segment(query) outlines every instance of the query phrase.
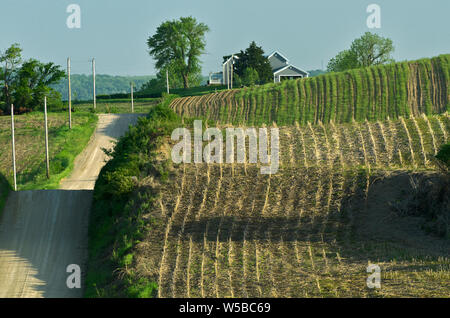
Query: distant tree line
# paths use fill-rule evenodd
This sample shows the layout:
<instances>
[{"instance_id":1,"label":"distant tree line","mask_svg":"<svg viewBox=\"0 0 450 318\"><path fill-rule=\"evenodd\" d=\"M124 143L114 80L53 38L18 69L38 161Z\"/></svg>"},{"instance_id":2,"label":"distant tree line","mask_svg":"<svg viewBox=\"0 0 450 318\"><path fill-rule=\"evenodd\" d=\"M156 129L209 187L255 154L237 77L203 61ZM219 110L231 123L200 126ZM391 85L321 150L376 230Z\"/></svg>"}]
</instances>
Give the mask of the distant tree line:
<instances>
[{"instance_id":1,"label":"distant tree line","mask_svg":"<svg viewBox=\"0 0 450 318\"><path fill-rule=\"evenodd\" d=\"M120 76L102 75L98 74L96 77L96 96L118 94L130 94L130 83L133 83L136 91L140 90L146 83L156 76ZM78 74L72 74L71 78L72 100L77 101L93 100L93 80L92 75ZM66 77L51 87L61 94L63 100L68 100L67 79Z\"/></svg>"}]
</instances>

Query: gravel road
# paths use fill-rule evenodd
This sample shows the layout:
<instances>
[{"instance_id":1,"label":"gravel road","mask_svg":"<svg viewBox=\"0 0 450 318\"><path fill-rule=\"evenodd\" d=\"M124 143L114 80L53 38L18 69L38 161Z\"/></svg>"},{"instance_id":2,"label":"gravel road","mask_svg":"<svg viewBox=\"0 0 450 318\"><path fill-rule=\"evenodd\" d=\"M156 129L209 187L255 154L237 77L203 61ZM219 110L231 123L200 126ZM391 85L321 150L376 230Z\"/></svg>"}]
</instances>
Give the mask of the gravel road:
<instances>
[{"instance_id":1,"label":"gravel road","mask_svg":"<svg viewBox=\"0 0 450 318\"><path fill-rule=\"evenodd\" d=\"M19 191L10 194L0 219L0 298L33 297L63 298L68 297L83 297L84 277L87 250L87 233L90 207L92 200L92 191L99 173L107 158L101 148L113 148L113 142L127 131L130 124L135 124L140 115L134 114L100 115L96 131L85 150L76 158L73 171L71 176L62 181L60 190ZM81 270L81 288L68 289L66 281L73 272L67 272L67 267L73 264L80 266Z\"/></svg>"}]
</instances>

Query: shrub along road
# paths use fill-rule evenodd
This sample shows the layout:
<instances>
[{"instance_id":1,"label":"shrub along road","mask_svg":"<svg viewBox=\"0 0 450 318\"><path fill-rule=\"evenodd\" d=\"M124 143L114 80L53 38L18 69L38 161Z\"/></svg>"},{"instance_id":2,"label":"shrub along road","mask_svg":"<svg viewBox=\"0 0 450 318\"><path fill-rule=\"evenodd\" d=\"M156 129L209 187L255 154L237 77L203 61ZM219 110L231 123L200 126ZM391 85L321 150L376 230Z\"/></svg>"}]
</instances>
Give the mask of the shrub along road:
<instances>
[{"instance_id":1,"label":"shrub along road","mask_svg":"<svg viewBox=\"0 0 450 318\"><path fill-rule=\"evenodd\" d=\"M111 149L114 141L124 134L130 125L135 123L140 115L130 114L100 115L97 129L85 150L75 159L73 174L61 182L60 190L47 190L15 192L10 194L0 220L0 298L27 297L82 297L83 293L82 289L69 289L66 285L66 281L70 274L66 272L67 266L73 264L80 265L82 276L85 271L85 265L87 246L87 229L93 189L97 177L107 158L102 148Z\"/></svg>"}]
</instances>

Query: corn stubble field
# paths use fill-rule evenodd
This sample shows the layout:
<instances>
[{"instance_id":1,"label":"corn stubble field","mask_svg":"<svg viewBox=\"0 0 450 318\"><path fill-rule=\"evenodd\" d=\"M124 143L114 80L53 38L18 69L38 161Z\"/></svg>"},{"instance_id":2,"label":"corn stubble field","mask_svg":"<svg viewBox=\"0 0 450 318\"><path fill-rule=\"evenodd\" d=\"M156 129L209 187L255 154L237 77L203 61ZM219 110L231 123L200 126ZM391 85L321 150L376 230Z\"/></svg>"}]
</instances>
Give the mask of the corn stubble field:
<instances>
[{"instance_id":1,"label":"corn stubble field","mask_svg":"<svg viewBox=\"0 0 450 318\"><path fill-rule=\"evenodd\" d=\"M450 241L424 234L418 223L420 218L401 216L392 205L408 199L408 193L416 191L413 184L420 179L441 178L435 173L407 173L412 169L423 171L433 169L432 157L442 143L449 142L450 122L448 113L440 116L338 125L334 123L280 128L281 170L275 175L261 175L257 165L225 164L178 165L178 179L161 188L161 196L147 217L157 220L143 241L136 245L134 267L138 276L158 281L158 297L300 297L449 296L450 288L447 283L450 278ZM382 269L382 288L377 291L366 288L367 264L378 264Z\"/></svg>"},{"instance_id":2,"label":"corn stubble field","mask_svg":"<svg viewBox=\"0 0 450 318\"><path fill-rule=\"evenodd\" d=\"M165 182L147 168L143 168L136 187L128 198L129 212L114 221L126 220L140 231L137 240L126 231L119 232L114 244L93 258L95 269L113 259L113 277L93 272L91 281L100 283L89 290L89 295L115 296L124 294L122 287L139 280L142 292L131 296L186 297L448 297L450 293L450 233L448 217L450 206L450 178L439 169L434 157L442 145L450 142L449 93L449 54L434 58L374 67L292 81L221 92L204 96L176 98L169 105L183 119L201 118L220 127L240 126L247 127L278 126L280 135L280 170L274 175L262 175L256 164L172 164L170 157L170 142L162 143L159 156L169 161L170 179ZM367 268L372 263L381 268L381 289L371 289L366 286ZM135 133L129 140L140 140L146 145L148 137ZM137 158L147 156L137 148L132 155ZM127 161L119 156L119 162Z\"/></svg>"}]
</instances>

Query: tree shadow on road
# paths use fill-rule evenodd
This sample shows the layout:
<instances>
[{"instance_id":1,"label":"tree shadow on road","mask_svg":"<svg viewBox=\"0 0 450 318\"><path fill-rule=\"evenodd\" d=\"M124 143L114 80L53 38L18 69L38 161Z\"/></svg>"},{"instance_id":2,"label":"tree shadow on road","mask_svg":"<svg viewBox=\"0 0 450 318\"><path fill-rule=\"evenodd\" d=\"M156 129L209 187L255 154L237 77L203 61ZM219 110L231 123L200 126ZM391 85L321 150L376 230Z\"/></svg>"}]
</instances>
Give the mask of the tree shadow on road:
<instances>
[{"instance_id":1,"label":"tree shadow on road","mask_svg":"<svg viewBox=\"0 0 450 318\"><path fill-rule=\"evenodd\" d=\"M0 297L42 297L51 298L82 297L87 250L87 237L88 217L92 199L92 191L86 190L67 191L63 190L38 190L34 191L25 191L11 192L0 221ZM68 265L77 264L81 270L81 289L69 289L66 283L68 278L74 272L67 272Z\"/></svg>"},{"instance_id":2,"label":"tree shadow on road","mask_svg":"<svg viewBox=\"0 0 450 318\"><path fill-rule=\"evenodd\" d=\"M11 189L11 187L8 181L4 175L0 172L0 216L1 216L4 206L6 203L7 198L9 193Z\"/></svg>"}]
</instances>

